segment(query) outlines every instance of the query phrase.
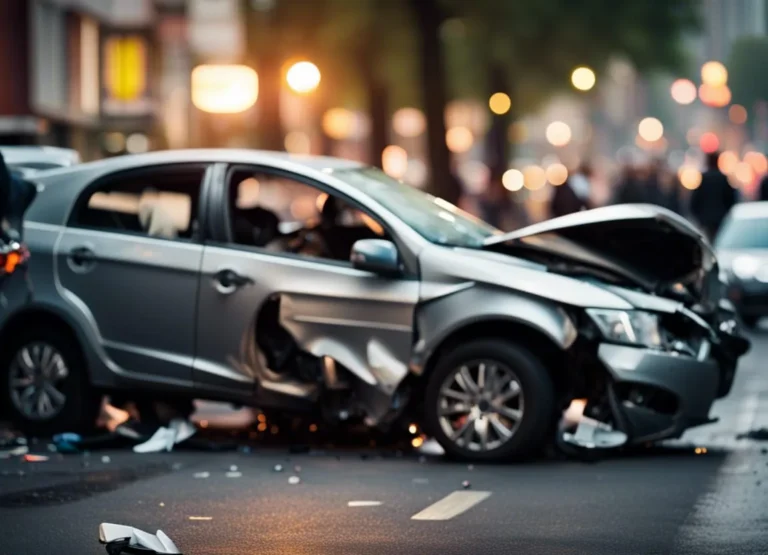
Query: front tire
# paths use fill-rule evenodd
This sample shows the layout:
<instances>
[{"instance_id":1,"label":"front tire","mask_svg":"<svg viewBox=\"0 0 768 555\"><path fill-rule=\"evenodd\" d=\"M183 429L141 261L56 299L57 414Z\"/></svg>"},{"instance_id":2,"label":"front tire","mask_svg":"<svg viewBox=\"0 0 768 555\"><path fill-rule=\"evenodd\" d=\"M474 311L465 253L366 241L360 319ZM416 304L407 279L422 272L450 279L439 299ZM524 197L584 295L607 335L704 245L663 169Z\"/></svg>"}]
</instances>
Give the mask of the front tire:
<instances>
[{"instance_id":1,"label":"front tire","mask_svg":"<svg viewBox=\"0 0 768 555\"><path fill-rule=\"evenodd\" d=\"M89 383L84 359L73 337L57 329L38 329L21 330L10 338L0 360L0 403L5 407L12 422L20 431L28 435L45 436L60 432L87 432L94 427L101 399Z\"/></svg>"},{"instance_id":2,"label":"front tire","mask_svg":"<svg viewBox=\"0 0 768 555\"><path fill-rule=\"evenodd\" d=\"M473 341L452 350L439 359L427 385L425 405L425 423L428 431L441 445L449 456L466 460L491 461L526 458L538 452L547 441L555 413L554 388L548 372L540 360L527 350L504 340L489 339Z\"/></svg>"}]
</instances>

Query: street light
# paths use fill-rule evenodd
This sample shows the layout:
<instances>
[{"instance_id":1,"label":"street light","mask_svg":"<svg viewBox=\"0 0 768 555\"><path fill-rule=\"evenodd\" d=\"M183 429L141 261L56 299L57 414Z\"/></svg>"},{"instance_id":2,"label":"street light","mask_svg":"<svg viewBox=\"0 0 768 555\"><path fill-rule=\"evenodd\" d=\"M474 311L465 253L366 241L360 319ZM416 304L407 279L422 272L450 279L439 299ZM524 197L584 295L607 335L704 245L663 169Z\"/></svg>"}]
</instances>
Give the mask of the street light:
<instances>
[{"instance_id":1,"label":"street light","mask_svg":"<svg viewBox=\"0 0 768 555\"><path fill-rule=\"evenodd\" d=\"M703 64L701 71L701 77L703 83L712 87L719 87L725 85L728 79L728 71L722 63L715 61L710 61Z\"/></svg>"},{"instance_id":2,"label":"street light","mask_svg":"<svg viewBox=\"0 0 768 555\"><path fill-rule=\"evenodd\" d=\"M571 81L575 88L581 91L589 91L595 86L596 78L594 71L586 66L582 66L577 68L572 72Z\"/></svg>"},{"instance_id":3,"label":"street light","mask_svg":"<svg viewBox=\"0 0 768 555\"><path fill-rule=\"evenodd\" d=\"M684 105L688 105L694 102L697 97L697 89L694 83L687 79L677 79L672 85L670 90L673 100L679 104Z\"/></svg>"},{"instance_id":4,"label":"street light","mask_svg":"<svg viewBox=\"0 0 768 555\"><path fill-rule=\"evenodd\" d=\"M258 97L258 75L252 68L242 65L201 65L194 68L191 74L191 96L193 104L201 111L218 114L231 114L243 112L254 105Z\"/></svg>"},{"instance_id":5,"label":"street light","mask_svg":"<svg viewBox=\"0 0 768 555\"><path fill-rule=\"evenodd\" d=\"M663 125L657 118L647 117L640 122L638 128L638 132L641 138L646 141L652 143L661 139L664 131Z\"/></svg>"},{"instance_id":6,"label":"street light","mask_svg":"<svg viewBox=\"0 0 768 555\"><path fill-rule=\"evenodd\" d=\"M315 90L318 86L321 79L321 75L317 66L311 62L307 61L301 61L292 65L288 70L286 74L286 80L290 88L295 92L301 94L306 94Z\"/></svg>"}]
</instances>

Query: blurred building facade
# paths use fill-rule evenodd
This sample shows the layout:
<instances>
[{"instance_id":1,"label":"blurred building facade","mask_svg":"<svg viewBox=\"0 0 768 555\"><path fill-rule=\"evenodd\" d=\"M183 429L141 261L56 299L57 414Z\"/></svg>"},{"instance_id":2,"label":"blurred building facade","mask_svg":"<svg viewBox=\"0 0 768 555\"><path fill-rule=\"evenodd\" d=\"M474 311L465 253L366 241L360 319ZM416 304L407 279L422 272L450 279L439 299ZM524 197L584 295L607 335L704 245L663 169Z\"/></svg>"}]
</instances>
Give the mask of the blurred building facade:
<instances>
[{"instance_id":1,"label":"blurred building facade","mask_svg":"<svg viewBox=\"0 0 768 555\"><path fill-rule=\"evenodd\" d=\"M86 160L122 151L131 143L138 151L148 146L150 140L143 134L154 128L156 119L155 95L157 70L153 53L157 46L156 32L159 18L174 10L174 2L154 2L150 0L3 0L0 4L0 44L5 54L0 61L0 77L4 85L0 90L0 144L45 144L77 148Z\"/></svg>"}]
</instances>

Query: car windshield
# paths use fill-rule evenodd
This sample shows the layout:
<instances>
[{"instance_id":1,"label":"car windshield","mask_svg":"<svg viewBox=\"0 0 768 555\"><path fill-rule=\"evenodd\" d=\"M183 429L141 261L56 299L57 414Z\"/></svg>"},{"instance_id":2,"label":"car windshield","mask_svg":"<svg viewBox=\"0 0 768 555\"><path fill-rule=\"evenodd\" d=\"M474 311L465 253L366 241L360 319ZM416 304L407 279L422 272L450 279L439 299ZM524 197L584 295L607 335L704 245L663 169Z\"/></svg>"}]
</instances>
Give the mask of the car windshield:
<instances>
[{"instance_id":1,"label":"car windshield","mask_svg":"<svg viewBox=\"0 0 768 555\"><path fill-rule=\"evenodd\" d=\"M370 168L334 171L334 175L359 189L397 216L408 225L429 241L437 244L466 247L480 247L485 239L502 232L495 228L442 199L430 195L392 178L378 169Z\"/></svg>"},{"instance_id":2,"label":"car windshield","mask_svg":"<svg viewBox=\"0 0 768 555\"><path fill-rule=\"evenodd\" d=\"M716 240L716 247L720 249L768 249L768 218L758 217L750 217L748 218L729 218L724 225Z\"/></svg>"}]
</instances>

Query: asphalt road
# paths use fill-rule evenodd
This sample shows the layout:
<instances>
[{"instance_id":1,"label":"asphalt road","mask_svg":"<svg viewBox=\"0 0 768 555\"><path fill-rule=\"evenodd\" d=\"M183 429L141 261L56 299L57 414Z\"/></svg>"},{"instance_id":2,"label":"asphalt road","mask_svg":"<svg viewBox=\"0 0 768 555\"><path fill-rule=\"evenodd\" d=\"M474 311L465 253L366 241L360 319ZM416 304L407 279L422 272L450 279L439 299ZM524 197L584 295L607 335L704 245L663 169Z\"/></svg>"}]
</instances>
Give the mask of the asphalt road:
<instances>
[{"instance_id":1,"label":"asphalt road","mask_svg":"<svg viewBox=\"0 0 768 555\"><path fill-rule=\"evenodd\" d=\"M0 460L0 554L106 553L96 540L100 522L128 524L153 533L159 528L168 534L185 554L333 554L450 553L633 554L768 554L768 442L737 438L737 434L768 425L768 331L763 331L740 370L732 395L714 409L721 422L692 431L681 441L659 448L590 463L562 460L502 466L470 466L431 457L346 449L295 455L277 447L225 453L180 452L146 455L117 450L52 458L45 463ZM300 477L299 484L289 484L291 475Z\"/></svg>"}]
</instances>

